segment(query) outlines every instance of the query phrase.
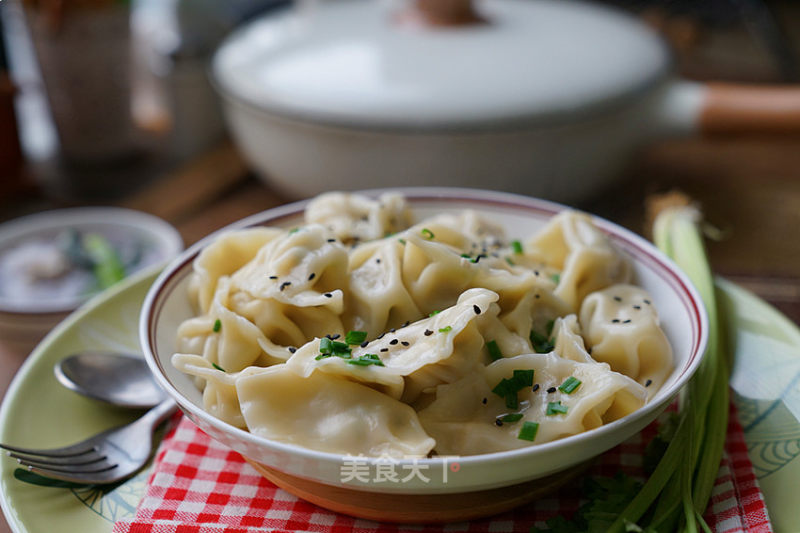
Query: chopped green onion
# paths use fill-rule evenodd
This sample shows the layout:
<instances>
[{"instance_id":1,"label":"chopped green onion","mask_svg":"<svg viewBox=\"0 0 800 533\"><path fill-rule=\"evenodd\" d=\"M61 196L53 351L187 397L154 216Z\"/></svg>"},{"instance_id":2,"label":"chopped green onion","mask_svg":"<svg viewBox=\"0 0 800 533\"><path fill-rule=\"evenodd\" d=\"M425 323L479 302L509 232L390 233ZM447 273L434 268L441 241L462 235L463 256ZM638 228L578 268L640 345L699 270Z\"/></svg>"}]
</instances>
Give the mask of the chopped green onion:
<instances>
[{"instance_id":1,"label":"chopped green onion","mask_svg":"<svg viewBox=\"0 0 800 533\"><path fill-rule=\"evenodd\" d=\"M333 348L331 339L327 337L323 337L320 341L320 353L328 355L332 354Z\"/></svg>"},{"instance_id":2,"label":"chopped green onion","mask_svg":"<svg viewBox=\"0 0 800 533\"><path fill-rule=\"evenodd\" d=\"M523 254L523 248L521 242L518 240L512 240L511 243L512 248L515 254Z\"/></svg>"},{"instance_id":3,"label":"chopped green onion","mask_svg":"<svg viewBox=\"0 0 800 533\"><path fill-rule=\"evenodd\" d=\"M212 362L212 366L216 369L223 372L226 372L222 367L217 364Z\"/></svg>"},{"instance_id":4,"label":"chopped green onion","mask_svg":"<svg viewBox=\"0 0 800 533\"><path fill-rule=\"evenodd\" d=\"M289 230L288 234L293 234L299 231L300 228L296 227Z\"/></svg>"},{"instance_id":5,"label":"chopped green onion","mask_svg":"<svg viewBox=\"0 0 800 533\"><path fill-rule=\"evenodd\" d=\"M539 428L539 424L535 422L525 421L523 425L518 434L518 439L530 441L534 441Z\"/></svg>"},{"instance_id":6,"label":"chopped green onion","mask_svg":"<svg viewBox=\"0 0 800 533\"><path fill-rule=\"evenodd\" d=\"M365 354L356 359L351 359L347 360L347 363L359 366L367 366L371 365L380 366L385 366L383 362L379 358L377 354Z\"/></svg>"},{"instance_id":7,"label":"chopped green onion","mask_svg":"<svg viewBox=\"0 0 800 533\"><path fill-rule=\"evenodd\" d=\"M427 228L423 228L421 231L422 235L426 237L426 238L430 240L434 239L434 233L430 230Z\"/></svg>"},{"instance_id":8,"label":"chopped green onion","mask_svg":"<svg viewBox=\"0 0 800 533\"><path fill-rule=\"evenodd\" d=\"M350 331L346 334L345 341L348 345L358 345L365 341L367 336L367 332L361 331Z\"/></svg>"},{"instance_id":9,"label":"chopped green onion","mask_svg":"<svg viewBox=\"0 0 800 533\"><path fill-rule=\"evenodd\" d=\"M471 256L469 254L463 253L462 253L460 257L468 259L471 259Z\"/></svg>"},{"instance_id":10,"label":"chopped green onion","mask_svg":"<svg viewBox=\"0 0 800 533\"><path fill-rule=\"evenodd\" d=\"M510 409L517 409L519 404L517 393L521 390L532 385L533 382L534 370L514 370L512 379L504 378L492 389L492 393L504 398L506 406Z\"/></svg>"},{"instance_id":11,"label":"chopped green onion","mask_svg":"<svg viewBox=\"0 0 800 533\"><path fill-rule=\"evenodd\" d=\"M561 404L561 401L555 402L548 402L546 413L547 416L551 416L559 414L566 414L568 411L568 407Z\"/></svg>"},{"instance_id":12,"label":"chopped green onion","mask_svg":"<svg viewBox=\"0 0 800 533\"><path fill-rule=\"evenodd\" d=\"M529 337L535 352L538 353L550 353L554 348L554 343L545 336L533 330L531 330Z\"/></svg>"},{"instance_id":13,"label":"chopped green onion","mask_svg":"<svg viewBox=\"0 0 800 533\"><path fill-rule=\"evenodd\" d=\"M213 326L213 332L219 332L221 329L222 324L220 319L216 319Z\"/></svg>"},{"instance_id":14,"label":"chopped green onion","mask_svg":"<svg viewBox=\"0 0 800 533\"><path fill-rule=\"evenodd\" d=\"M402 238L399 238L398 241L403 245L407 244L406 243L406 240Z\"/></svg>"},{"instance_id":15,"label":"chopped green onion","mask_svg":"<svg viewBox=\"0 0 800 533\"><path fill-rule=\"evenodd\" d=\"M428 317L432 317L440 313L442 311L438 310L435 310L437 311L431 311L433 312L429 313Z\"/></svg>"},{"instance_id":16,"label":"chopped green onion","mask_svg":"<svg viewBox=\"0 0 800 533\"><path fill-rule=\"evenodd\" d=\"M515 264L511 259L510 257L506 257L505 260L510 266L515 266Z\"/></svg>"},{"instance_id":17,"label":"chopped green onion","mask_svg":"<svg viewBox=\"0 0 800 533\"><path fill-rule=\"evenodd\" d=\"M515 382L511 379L503 378L492 390L493 393L501 397L505 396L510 392L516 393L518 389L514 386Z\"/></svg>"},{"instance_id":18,"label":"chopped green onion","mask_svg":"<svg viewBox=\"0 0 800 533\"><path fill-rule=\"evenodd\" d=\"M501 422L506 423L513 423L518 421L523 418L523 414L519 413L513 413L509 414L503 415L498 418Z\"/></svg>"},{"instance_id":19,"label":"chopped green onion","mask_svg":"<svg viewBox=\"0 0 800 533\"><path fill-rule=\"evenodd\" d=\"M320 341L320 354L314 359L319 360L327 357L334 356L349 359L351 356L351 349L347 344L340 342L331 340L329 337L323 337Z\"/></svg>"},{"instance_id":20,"label":"chopped green onion","mask_svg":"<svg viewBox=\"0 0 800 533\"><path fill-rule=\"evenodd\" d=\"M525 370L514 370L512 379L517 386L517 390L520 390L526 387L529 387L533 385L534 369L527 369Z\"/></svg>"},{"instance_id":21,"label":"chopped green onion","mask_svg":"<svg viewBox=\"0 0 800 533\"><path fill-rule=\"evenodd\" d=\"M503 358L502 352L500 350L495 340L490 340L492 341L487 342L487 347L490 357L492 361L496 361Z\"/></svg>"},{"instance_id":22,"label":"chopped green onion","mask_svg":"<svg viewBox=\"0 0 800 533\"><path fill-rule=\"evenodd\" d=\"M572 394L582 383L580 380L572 376L569 377L557 388L561 391L567 394Z\"/></svg>"},{"instance_id":23,"label":"chopped green onion","mask_svg":"<svg viewBox=\"0 0 800 533\"><path fill-rule=\"evenodd\" d=\"M442 328L439 328L438 332L443 333L450 332L452 329L453 328L449 325Z\"/></svg>"},{"instance_id":24,"label":"chopped green onion","mask_svg":"<svg viewBox=\"0 0 800 533\"><path fill-rule=\"evenodd\" d=\"M550 278L557 286L560 282L560 274L556 273L550 276Z\"/></svg>"}]
</instances>

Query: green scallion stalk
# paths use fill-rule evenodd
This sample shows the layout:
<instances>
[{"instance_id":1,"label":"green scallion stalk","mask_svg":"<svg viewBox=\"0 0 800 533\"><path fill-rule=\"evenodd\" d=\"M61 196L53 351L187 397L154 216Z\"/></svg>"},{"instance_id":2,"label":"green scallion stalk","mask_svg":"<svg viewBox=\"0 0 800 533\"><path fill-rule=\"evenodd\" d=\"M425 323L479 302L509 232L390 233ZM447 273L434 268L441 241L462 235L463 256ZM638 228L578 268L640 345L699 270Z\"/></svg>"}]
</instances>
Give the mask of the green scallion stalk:
<instances>
[{"instance_id":1,"label":"green scallion stalk","mask_svg":"<svg viewBox=\"0 0 800 533\"><path fill-rule=\"evenodd\" d=\"M707 259L700 228L700 213L692 206L679 206L664 210L657 217L654 226L654 239L658 247L674 260L687 275L700 293L709 317L709 338L707 352L697 371L681 395L678 427L657 467L642 489L612 525L609 532L621 532L625 530L625 523L638 521L658 499L649 524L639 524L660 530L694 532L709 530L701 516L707 506L722 456L728 419L728 367L720 342L719 321L712 274Z\"/></svg>"}]
</instances>

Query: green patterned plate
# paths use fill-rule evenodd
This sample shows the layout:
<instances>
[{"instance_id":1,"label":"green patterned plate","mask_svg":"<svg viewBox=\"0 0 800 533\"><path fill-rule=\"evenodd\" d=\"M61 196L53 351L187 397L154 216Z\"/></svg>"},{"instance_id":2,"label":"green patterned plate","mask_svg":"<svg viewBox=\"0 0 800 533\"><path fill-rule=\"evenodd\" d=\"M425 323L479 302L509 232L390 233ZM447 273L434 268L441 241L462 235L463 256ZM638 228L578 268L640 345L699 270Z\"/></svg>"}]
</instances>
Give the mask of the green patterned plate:
<instances>
[{"instance_id":1,"label":"green patterned plate","mask_svg":"<svg viewBox=\"0 0 800 533\"><path fill-rule=\"evenodd\" d=\"M150 270L134 276L95 298L71 315L50 333L31 354L12 382L0 410L0 442L23 446L48 447L71 443L107 428L132 421L136 415L128 411L106 406L65 389L57 383L52 370L55 363L65 356L85 349L101 349L139 354L138 329L138 314L146 293L159 270ZM132 516L145 488L149 467L130 480L111 489L83 488L66 489L37 486L15 479L14 472L18 466L16 461L4 456L0 462L0 500L7 520L13 531L20 533L38 533L58 531L70 531L86 533L108 533L116 520Z\"/></svg>"},{"instance_id":2,"label":"green patterned plate","mask_svg":"<svg viewBox=\"0 0 800 533\"><path fill-rule=\"evenodd\" d=\"M800 477L800 329L774 308L750 293L729 282L719 280L720 303L730 320L728 327L729 337L735 358L731 380L733 395L744 431L749 453L776 533L797 533L800 529L800 493L797 488Z\"/></svg>"},{"instance_id":3,"label":"green patterned plate","mask_svg":"<svg viewBox=\"0 0 800 533\"><path fill-rule=\"evenodd\" d=\"M796 488L800 472L800 331L792 322L757 297L728 282L719 281L720 301L730 319L728 331L737 357L731 382L748 446L776 533L796 532L800 523L800 497ZM14 380L0 410L0 441L12 444L39 446L55 446L75 441L100 430L132 420L132 414L94 403L62 388L53 377L52 366L62 357L83 349L101 349L138 352L137 324L140 305L157 272L151 271L133 277L114 289L97 297L58 326L33 352ZM60 489L30 485L14 478L16 462L4 456L0 462L0 500L8 522L16 533L36 533L54 531L80 531L84 533L109 533L115 520L132 516L143 493L149 472L145 471L123 484L106 491L83 489Z\"/></svg>"}]
</instances>

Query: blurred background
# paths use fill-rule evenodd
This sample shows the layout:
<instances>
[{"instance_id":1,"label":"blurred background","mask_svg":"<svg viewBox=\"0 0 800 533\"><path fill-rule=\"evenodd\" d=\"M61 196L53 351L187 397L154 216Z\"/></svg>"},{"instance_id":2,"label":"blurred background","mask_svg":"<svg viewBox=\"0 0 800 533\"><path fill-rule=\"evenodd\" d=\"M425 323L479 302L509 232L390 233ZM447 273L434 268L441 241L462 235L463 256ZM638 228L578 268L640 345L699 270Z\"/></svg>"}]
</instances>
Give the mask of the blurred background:
<instances>
[{"instance_id":1,"label":"blurred background","mask_svg":"<svg viewBox=\"0 0 800 533\"><path fill-rule=\"evenodd\" d=\"M433 163L428 174L412 161L397 172L356 134L336 132L332 141L322 134L352 127L343 111L315 124L310 108L340 99L353 113L370 113L351 100L364 89L375 102L392 101L373 80L333 64L320 66L322 87L297 92L266 111L255 104L272 81L247 68L276 50L287 50L285 62L315 45L333 62L337 56L324 48L328 27L356 34L364 28L334 15L328 20L318 4L336 4L337 0L300 0L294 6L282 0L0 0L0 222L53 208L104 204L150 212L177 227L186 245L241 217L324 190L384 185L379 176L409 175L390 184L452 184L498 188L561 200L647 234L646 201L654 194L680 188L703 206L715 240L709 246L716 271L751 289L800 321L800 239L793 232L800 226L800 4L791 0L624 0L606 2L657 33L669 46L664 65L641 64L647 57L608 57L608 64L629 65L632 79L651 68L657 87L622 118L598 112L577 122L596 123L602 133L567 148L568 139L584 134L556 124L546 102L537 103L536 148L515 137L527 124L506 116L508 131L500 132L502 145L520 145L521 152L559 151L560 164L511 185L465 171L464 183L448 181ZM455 25L479 25L482 38L503 28L491 20L492 0L477 4L476 13L459 14L459 0L374 1L371 8L387 15L376 24L409 24L421 39L433 38L425 32L473 31L445 26L436 16L464 18ZM397 134L407 140L410 160L433 161L439 153L459 145L449 137L468 136L467 143L493 134L498 121L489 121L464 134L464 123L443 124L416 118L416 123L382 125L371 117L363 119L380 143ZM723 112L681 119L682 108L665 106L659 113L677 123L666 135L653 135L648 125L658 119L651 100L664 98L668 79L747 84L749 93L712 93ZM613 166L594 159L604 142L602 132L630 120L631 127ZM342 166L349 174L348 182L332 177L340 159L333 151L349 144L359 146L363 168ZM332 175L317 175L307 187L290 170L325 155ZM499 175L528 172L500 151L487 149L485 163ZM294 29L289 23L269 29L288 9L316 13L316 23ZM4 390L26 353L0 350ZM565 50L546 50L550 63L542 71L558 74L572 58ZM232 66L211 66L221 42L249 22L254 31L240 33L218 60L231 60ZM276 105L289 110L285 116L278 111L271 118L280 127L259 133L254 120L269 116ZM496 56L517 58L508 72L532 69L524 55L498 49ZM675 101L697 101L704 93L700 85L687 84ZM261 153L276 149L288 159L276 167L262 166ZM566 49L592 46L574 41L569 27L557 28ZM597 99L592 85L563 91L588 100ZM451 72L424 71L421 75L446 86ZM292 107L321 95L328 99L310 103L306 115ZM591 66L606 87L616 81L603 78L603 62ZM300 134L312 136L311 144L293 152ZM210 77L221 72L242 77L236 83ZM232 87L237 86L251 97L237 103ZM584 14L586 5L563 0ZM384 39L366 30L361 39ZM609 175L595 184L592 173ZM453 92L453 101L462 99L459 86ZM769 115L761 122L758 113L763 107ZM481 77L465 69L467 80ZM277 49L271 41L286 39Z\"/></svg>"}]
</instances>

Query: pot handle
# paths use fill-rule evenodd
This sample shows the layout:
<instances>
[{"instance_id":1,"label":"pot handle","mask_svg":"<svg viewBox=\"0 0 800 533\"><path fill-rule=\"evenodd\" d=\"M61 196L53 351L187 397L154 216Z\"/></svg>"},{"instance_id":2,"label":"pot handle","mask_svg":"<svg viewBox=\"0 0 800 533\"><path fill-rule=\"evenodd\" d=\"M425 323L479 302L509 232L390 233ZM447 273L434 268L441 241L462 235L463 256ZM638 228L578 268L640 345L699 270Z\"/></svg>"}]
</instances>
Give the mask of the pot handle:
<instances>
[{"instance_id":1,"label":"pot handle","mask_svg":"<svg viewBox=\"0 0 800 533\"><path fill-rule=\"evenodd\" d=\"M698 118L698 126L701 133L710 135L725 134L800 134L800 86L760 86L723 83L711 83L705 86L705 95Z\"/></svg>"},{"instance_id":2,"label":"pot handle","mask_svg":"<svg viewBox=\"0 0 800 533\"><path fill-rule=\"evenodd\" d=\"M656 136L671 136L698 133L711 136L746 134L793 134L800 135L800 86L777 86L724 83L711 83L707 84L678 80L665 85L660 96L654 123Z\"/></svg>"}]
</instances>

